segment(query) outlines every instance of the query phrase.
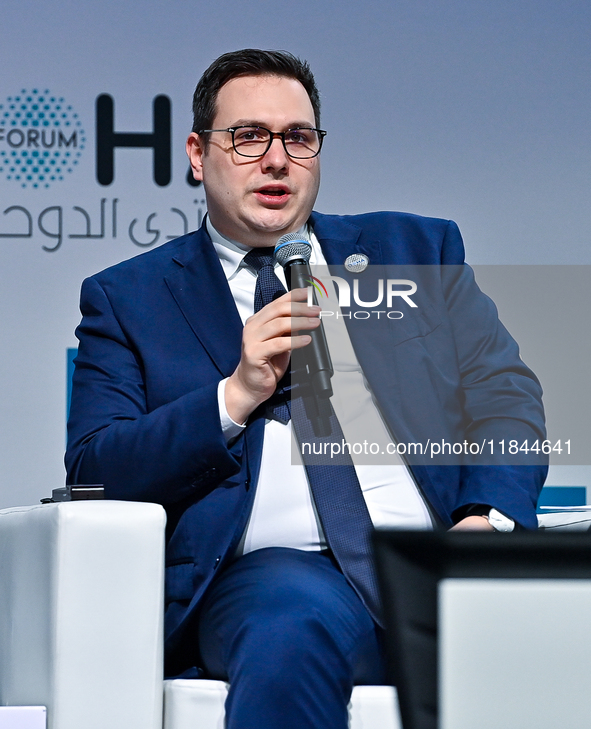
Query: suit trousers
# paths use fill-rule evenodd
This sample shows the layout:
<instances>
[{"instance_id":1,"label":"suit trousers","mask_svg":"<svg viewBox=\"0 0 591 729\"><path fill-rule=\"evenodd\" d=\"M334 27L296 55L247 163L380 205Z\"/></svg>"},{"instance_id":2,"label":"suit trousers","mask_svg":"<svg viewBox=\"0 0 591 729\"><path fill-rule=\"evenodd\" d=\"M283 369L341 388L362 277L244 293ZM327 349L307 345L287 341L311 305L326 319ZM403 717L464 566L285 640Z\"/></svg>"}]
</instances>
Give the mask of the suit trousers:
<instances>
[{"instance_id":1,"label":"suit trousers","mask_svg":"<svg viewBox=\"0 0 591 729\"><path fill-rule=\"evenodd\" d=\"M383 684L385 680L382 631L375 623L330 554L272 547L248 553L231 564L214 582L201 610L198 623L201 657L210 677L229 681L230 685L226 706L226 729L346 729L348 725L347 707L354 684Z\"/></svg>"}]
</instances>

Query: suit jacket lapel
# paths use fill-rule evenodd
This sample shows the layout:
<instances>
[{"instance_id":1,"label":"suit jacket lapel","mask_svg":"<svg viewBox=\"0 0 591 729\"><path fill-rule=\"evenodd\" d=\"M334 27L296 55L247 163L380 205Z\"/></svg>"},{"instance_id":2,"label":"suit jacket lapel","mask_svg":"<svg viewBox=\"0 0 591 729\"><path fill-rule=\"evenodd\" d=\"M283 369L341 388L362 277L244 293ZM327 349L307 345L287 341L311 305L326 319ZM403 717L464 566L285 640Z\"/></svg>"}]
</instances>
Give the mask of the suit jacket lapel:
<instances>
[{"instance_id":1,"label":"suit jacket lapel","mask_svg":"<svg viewBox=\"0 0 591 729\"><path fill-rule=\"evenodd\" d=\"M209 236L203 226L193 237L186 246L174 255L173 260L179 269L165 277L167 286L190 326L224 377L231 375L240 360L242 331L243 326L223 270Z\"/></svg>"},{"instance_id":2,"label":"suit jacket lapel","mask_svg":"<svg viewBox=\"0 0 591 729\"><path fill-rule=\"evenodd\" d=\"M343 265L346 258L350 255L356 253L367 255L370 264L384 264L382 247L379 241L362 238L362 228L335 216L326 216L316 213L312 213L310 221L321 246L329 267L339 266L339 271L333 274L343 276L344 272Z\"/></svg>"},{"instance_id":3,"label":"suit jacket lapel","mask_svg":"<svg viewBox=\"0 0 591 729\"><path fill-rule=\"evenodd\" d=\"M331 274L346 279L352 293L354 281L358 274L350 273L343 265L347 257L353 254L365 254L371 265L383 265L384 259L382 247L379 241L362 236L362 229L340 218L313 213L311 221L316 235L320 243ZM359 362L375 393L378 394L383 384L378 377L374 377L376 362L383 360L383 348L386 341L384 337L390 330L387 320L373 322L366 320L351 318L344 318L345 323Z\"/></svg>"},{"instance_id":4,"label":"suit jacket lapel","mask_svg":"<svg viewBox=\"0 0 591 729\"><path fill-rule=\"evenodd\" d=\"M411 442L417 439L416 434L411 433L400 417L402 406L401 383L392 377L391 358L396 357L396 338L392 337L392 324L389 320L378 322L387 326L367 326L371 320L344 319L359 362L375 396L393 437L401 442ZM346 258L353 253L362 253L367 255L370 264L388 265L396 263L396 250L385 249L378 240L367 240L360 228L340 219L313 213L311 219L314 230L321 245L332 275L341 276L347 280L352 291L355 274L348 273L343 265ZM449 522L448 512L430 475L430 470L421 465L413 465L410 469L413 473L419 489L438 516Z\"/></svg>"},{"instance_id":5,"label":"suit jacket lapel","mask_svg":"<svg viewBox=\"0 0 591 729\"><path fill-rule=\"evenodd\" d=\"M393 354L392 322L387 319L366 319L344 318L345 323L358 360L363 372L380 404L392 433L397 436L404 432L404 426L395 415L400 409L400 383L393 381L388 370L390 359ZM332 275L342 277L348 282L352 293L354 279L359 275L348 272L343 264L346 258L354 253L365 254L369 260L369 264L383 266L387 263L392 263L384 253L383 247L379 240L363 236L361 228L339 218L314 213L311 221Z\"/></svg>"}]
</instances>

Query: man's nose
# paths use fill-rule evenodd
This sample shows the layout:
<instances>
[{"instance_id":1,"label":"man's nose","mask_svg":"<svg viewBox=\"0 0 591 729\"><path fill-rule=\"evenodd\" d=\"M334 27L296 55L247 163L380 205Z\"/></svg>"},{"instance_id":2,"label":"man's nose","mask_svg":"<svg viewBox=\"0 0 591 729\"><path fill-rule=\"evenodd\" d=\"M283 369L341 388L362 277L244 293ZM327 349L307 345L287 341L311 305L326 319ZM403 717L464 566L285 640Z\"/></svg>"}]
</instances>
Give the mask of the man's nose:
<instances>
[{"instance_id":1,"label":"man's nose","mask_svg":"<svg viewBox=\"0 0 591 729\"><path fill-rule=\"evenodd\" d=\"M287 166L290 158L285 149L281 136L276 133L272 134L271 145L263 157L263 166L279 169Z\"/></svg>"}]
</instances>

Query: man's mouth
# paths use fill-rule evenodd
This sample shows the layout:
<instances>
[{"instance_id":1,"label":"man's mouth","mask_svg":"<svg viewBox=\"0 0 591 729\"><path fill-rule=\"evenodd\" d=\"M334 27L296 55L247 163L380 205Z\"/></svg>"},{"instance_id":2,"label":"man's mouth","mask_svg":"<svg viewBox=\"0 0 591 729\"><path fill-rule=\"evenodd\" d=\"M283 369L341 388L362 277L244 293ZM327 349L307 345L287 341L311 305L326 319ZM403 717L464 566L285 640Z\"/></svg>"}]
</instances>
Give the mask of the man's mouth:
<instances>
[{"instance_id":1,"label":"man's mouth","mask_svg":"<svg viewBox=\"0 0 591 729\"><path fill-rule=\"evenodd\" d=\"M268 201L269 200L280 202L286 200L290 194L290 190L286 187L282 186L266 186L254 191L258 196L263 198Z\"/></svg>"}]
</instances>

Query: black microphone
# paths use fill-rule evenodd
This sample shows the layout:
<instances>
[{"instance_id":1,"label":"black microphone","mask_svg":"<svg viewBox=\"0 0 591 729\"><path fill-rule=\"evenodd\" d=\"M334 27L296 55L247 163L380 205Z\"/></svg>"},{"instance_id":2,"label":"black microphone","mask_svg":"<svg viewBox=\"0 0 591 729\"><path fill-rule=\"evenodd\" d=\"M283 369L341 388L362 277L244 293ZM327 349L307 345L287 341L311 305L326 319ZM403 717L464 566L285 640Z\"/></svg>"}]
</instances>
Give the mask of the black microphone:
<instances>
[{"instance_id":1,"label":"black microphone","mask_svg":"<svg viewBox=\"0 0 591 729\"><path fill-rule=\"evenodd\" d=\"M296 288L307 288L311 285L312 274L308 263L311 255L312 249L310 242L301 235L296 233L291 233L283 236L278 240L274 252L274 259L283 267L289 291ZM311 342L301 350L315 398L327 401L333 394L331 382L331 378L334 373L322 322L318 328L300 333L311 335ZM325 411L325 407L320 406L320 412ZM318 302L314 293L314 303Z\"/></svg>"}]
</instances>

